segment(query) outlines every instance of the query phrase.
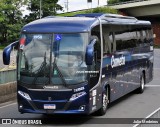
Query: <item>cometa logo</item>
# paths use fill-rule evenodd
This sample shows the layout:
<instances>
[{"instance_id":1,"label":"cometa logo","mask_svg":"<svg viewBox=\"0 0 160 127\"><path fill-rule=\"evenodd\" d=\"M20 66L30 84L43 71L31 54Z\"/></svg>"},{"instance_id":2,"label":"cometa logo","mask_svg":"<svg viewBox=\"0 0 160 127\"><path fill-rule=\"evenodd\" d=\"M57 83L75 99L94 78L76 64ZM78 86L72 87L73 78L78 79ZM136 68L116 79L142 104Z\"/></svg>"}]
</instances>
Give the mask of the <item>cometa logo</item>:
<instances>
[{"instance_id":1,"label":"cometa logo","mask_svg":"<svg viewBox=\"0 0 160 127\"><path fill-rule=\"evenodd\" d=\"M112 56L111 61L111 66L112 68L120 66L125 65L125 57L123 55L119 58L114 58L114 56Z\"/></svg>"}]
</instances>

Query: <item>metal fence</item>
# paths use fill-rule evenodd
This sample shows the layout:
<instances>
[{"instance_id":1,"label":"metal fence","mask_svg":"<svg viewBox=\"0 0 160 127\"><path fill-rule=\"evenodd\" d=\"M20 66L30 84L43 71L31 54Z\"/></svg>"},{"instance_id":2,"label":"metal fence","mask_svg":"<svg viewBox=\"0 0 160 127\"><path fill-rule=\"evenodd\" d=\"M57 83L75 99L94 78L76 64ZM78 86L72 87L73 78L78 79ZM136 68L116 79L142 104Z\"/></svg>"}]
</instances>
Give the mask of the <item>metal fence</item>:
<instances>
[{"instance_id":1,"label":"metal fence","mask_svg":"<svg viewBox=\"0 0 160 127\"><path fill-rule=\"evenodd\" d=\"M158 120L158 124L144 124L140 123L142 124L137 124L132 127L160 127L160 108L158 108L158 109L144 119L146 122L147 119L151 119L155 120L155 123L157 119Z\"/></svg>"},{"instance_id":2,"label":"metal fence","mask_svg":"<svg viewBox=\"0 0 160 127\"><path fill-rule=\"evenodd\" d=\"M0 84L3 84L11 82L16 81L16 69L11 69L13 70L8 70L0 71Z\"/></svg>"}]
</instances>

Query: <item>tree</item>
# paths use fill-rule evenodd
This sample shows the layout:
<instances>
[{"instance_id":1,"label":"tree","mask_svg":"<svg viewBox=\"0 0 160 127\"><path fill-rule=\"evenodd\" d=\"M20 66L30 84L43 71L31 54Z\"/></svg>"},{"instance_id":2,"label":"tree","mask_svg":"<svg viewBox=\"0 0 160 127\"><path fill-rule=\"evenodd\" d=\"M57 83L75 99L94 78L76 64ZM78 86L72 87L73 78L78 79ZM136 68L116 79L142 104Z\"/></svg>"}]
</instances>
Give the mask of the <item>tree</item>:
<instances>
[{"instance_id":1,"label":"tree","mask_svg":"<svg viewBox=\"0 0 160 127\"><path fill-rule=\"evenodd\" d=\"M58 0L41 0L42 2L41 11L42 9L42 14L41 16L44 17L52 15L56 15L56 13L58 10L62 10L64 8L58 4L57 5ZM40 0L31 0L29 6L28 5L28 10L32 11L31 12L30 15L25 17L27 23L28 22L29 22L40 18Z\"/></svg>"},{"instance_id":2,"label":"tree","mask_svg":"<svg viewBox=\"0 0 160 127\"><path fill-rule=\"evenodd\" d=\"M14 41L18 39L19 37L20 30L23 24L22 21L22 13L20 9L22 6L26 4L27 0L20 0L22 1L16 0L0 0L0 30L1 28L0 35L0 43L5 43L5 42L9 43Z\"/></svg>"}]
</instances>

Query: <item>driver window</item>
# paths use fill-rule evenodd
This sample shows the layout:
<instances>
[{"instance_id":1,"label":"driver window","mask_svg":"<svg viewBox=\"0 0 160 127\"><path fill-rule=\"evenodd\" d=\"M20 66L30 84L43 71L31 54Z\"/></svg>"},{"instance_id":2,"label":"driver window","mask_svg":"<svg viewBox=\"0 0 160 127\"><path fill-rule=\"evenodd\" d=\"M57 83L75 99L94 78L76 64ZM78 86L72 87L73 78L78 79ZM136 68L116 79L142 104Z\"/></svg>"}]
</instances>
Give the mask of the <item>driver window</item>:
<instances>
[{"instance_id":1,"label":"driver window","mask_svg":"<svg viewBox=\"0 0 160 127\"><path fill-rule=\"evenodd\" d=\"M93 72L95 73L91 73L89 74L90 78L90 83L91 87L90 85L91 89L93 87L98 83L100 74L98 73L100 73L101 61L101 47L100 32L100 28L101 27L97 26L93 28L91 32L91 37L90 41L94 39L95 39L97 40L94 46L94 57L93 64L91 65L89 70L92 72Z\"/></svg>"}]
</instances>

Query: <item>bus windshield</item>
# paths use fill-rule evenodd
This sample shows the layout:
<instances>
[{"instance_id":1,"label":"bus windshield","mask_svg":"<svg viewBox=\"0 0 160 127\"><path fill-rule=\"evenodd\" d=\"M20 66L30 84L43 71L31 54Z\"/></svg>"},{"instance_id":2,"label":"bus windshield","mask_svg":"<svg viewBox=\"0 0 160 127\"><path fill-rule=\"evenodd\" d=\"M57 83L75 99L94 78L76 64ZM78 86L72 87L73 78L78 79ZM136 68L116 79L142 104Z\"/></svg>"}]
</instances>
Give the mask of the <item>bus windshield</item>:
<instances>
[{"instance_id":1,"label":"bus windshield","mask_svg":"<svg viewBox=\"0 0 160 127\"><path fill-rule=\"evenodd\" d=\"M87 71L87 66L85 62L85 56L86 46L88 42L88 39L86 39L88 34L86 33L76 33L72 34L22 34L20 40L19 58L18 67L18 80L23 83L20 84L33 85L31 86L38 85L73 85L81 83L86 81L87 75L85 72Z\"/></svg>"}]
</instances>

